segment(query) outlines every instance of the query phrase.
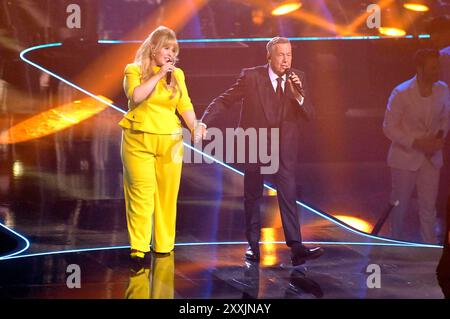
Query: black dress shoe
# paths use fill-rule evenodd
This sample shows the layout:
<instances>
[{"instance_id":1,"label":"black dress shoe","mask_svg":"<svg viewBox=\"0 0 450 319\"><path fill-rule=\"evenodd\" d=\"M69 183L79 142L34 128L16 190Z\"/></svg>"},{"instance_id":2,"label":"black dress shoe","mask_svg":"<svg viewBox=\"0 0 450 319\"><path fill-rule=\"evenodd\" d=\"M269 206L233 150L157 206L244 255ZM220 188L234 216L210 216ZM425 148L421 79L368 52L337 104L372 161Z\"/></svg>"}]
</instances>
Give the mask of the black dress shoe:
<instances>
[{"instance_id":1,"label":"black dress shoe","mask_svg":"<svg viewBox=\"0 0 450 319\"><path fill-rule=\"evenodd\" d=\"M309 248L303 246L302 249L298 250L292 252L292 254L291 258L293 266L298 266L303 264L308 260L316 259L322 255L324 251L321 247Z\"/></svg>"},{"instance_id":2,"label":"black dress shoe","mask_svg":"<svg viewBox=\"0 0 450 319\"><path fill-rule=\"evenodd\" d=\"M257 262L259 262L260 258L259 247L257 248L252 248L252 246L248 246L247 250L245 253L245 258L250 261Z\"/></svg>"}]
</instances>

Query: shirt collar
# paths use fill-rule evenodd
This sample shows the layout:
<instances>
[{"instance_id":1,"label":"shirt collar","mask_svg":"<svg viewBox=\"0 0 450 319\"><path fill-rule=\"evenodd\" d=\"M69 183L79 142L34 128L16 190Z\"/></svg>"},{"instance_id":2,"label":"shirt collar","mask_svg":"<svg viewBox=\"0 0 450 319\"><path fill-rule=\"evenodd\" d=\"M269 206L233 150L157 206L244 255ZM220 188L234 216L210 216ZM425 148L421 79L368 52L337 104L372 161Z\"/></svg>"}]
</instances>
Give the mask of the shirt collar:
<instances>
[{"instance_id":1,"label":"shirt collar","mask_svg":"<svg viewBox=\"0 0 450 319\"><path fill-rule=\"evenodd\" d=\"M269 77L271 81L272 82L277 81L278 76L279 77L272 69L269 63L268 68ZM286 81L286 74L285 74L282 76L283 82Z\"/></svg>"}]
</instances>

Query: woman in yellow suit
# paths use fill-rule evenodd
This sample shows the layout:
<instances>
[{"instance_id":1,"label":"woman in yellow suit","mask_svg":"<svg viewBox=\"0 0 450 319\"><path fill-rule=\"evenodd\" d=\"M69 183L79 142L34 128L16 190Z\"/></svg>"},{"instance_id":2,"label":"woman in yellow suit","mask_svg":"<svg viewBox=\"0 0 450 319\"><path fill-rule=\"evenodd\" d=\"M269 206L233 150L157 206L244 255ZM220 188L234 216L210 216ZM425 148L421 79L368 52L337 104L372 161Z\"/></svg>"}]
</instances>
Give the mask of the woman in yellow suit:
<instances>
[{"instance_id":1,"label":"woman in yellow suit","mask_svg":"<svg viewBox=\"0 0 450 319\"><path fill-rule=\"evenodd\" d=\"M186 88L184 72L174 66L180 49L174 31L162 26L153 31L138 50L134 62L125 67L124 89L129 101L129 110L119 124L123 128L121 154L123 165L127 225L131 249L131 258L135 261L143 261L146 253L150 251L150 243L152 240L152 250L157 253L169 253L174 249L177 199L182 169L182 127L176 111L182 116L188 127L192 131L196 122L194 110Z\"/></svg>"}]
</instances>

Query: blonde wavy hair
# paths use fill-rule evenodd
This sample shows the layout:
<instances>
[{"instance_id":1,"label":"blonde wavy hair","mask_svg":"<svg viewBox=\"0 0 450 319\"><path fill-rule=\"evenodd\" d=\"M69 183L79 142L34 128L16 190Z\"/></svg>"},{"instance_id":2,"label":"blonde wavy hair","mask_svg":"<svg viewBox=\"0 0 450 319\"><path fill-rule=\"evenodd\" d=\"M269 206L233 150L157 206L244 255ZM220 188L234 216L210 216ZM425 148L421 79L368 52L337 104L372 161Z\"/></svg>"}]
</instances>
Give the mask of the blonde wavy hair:
<instances>
[{"instance_id":1,"label":"blonde wavy hair","mask_svg":"<svg viewBox=\"0 0 450 319\"><path fill-rule=\"evenodd\" d=\"M137 51L134 62L140 67L141 73L141 83L146 81L154 75L152 67L152 63L154 60L154 56L158 51L167 46L175 48L175 59L174 63L178 62L179 47L176 36L174 31L164 26L159 26L150 34ZM172 99L176 95L178 91L181 92L179 84L175 77L172 74L172 80L170 85L167 85L166 81L163 81L164 85L173 92L170 97Z\"/></svg>"}]
</instances>

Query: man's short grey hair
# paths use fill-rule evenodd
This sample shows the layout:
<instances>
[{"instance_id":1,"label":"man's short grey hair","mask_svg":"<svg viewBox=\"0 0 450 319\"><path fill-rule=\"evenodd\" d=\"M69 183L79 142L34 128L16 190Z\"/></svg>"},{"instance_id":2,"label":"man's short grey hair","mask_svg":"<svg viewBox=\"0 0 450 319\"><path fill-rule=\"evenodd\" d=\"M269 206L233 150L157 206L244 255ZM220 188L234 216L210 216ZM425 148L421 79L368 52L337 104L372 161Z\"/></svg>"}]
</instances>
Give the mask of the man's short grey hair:
<instances>
[{"instance_id":1,"label":"man's short grey hair","mask_svg":"<svg viewBox=\"0 0 450 319\"><path fill-rule=\"evenodd\" d=\"M274 46L278 44L290 43L289 39L284 37L274 37L268 42L266 46L267 52L267 57L270 57L272 50L273 46Z\"/></svg>"}]
</instances>

